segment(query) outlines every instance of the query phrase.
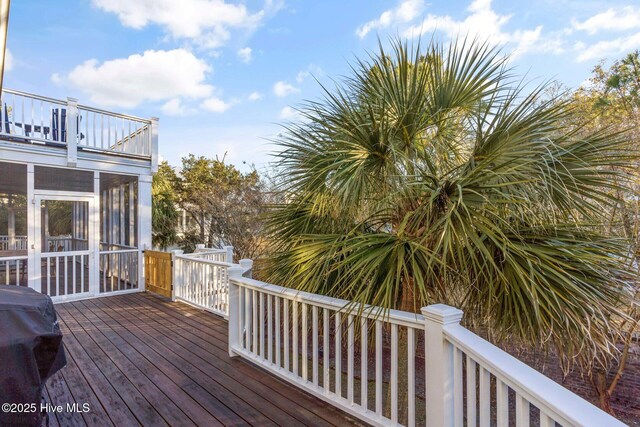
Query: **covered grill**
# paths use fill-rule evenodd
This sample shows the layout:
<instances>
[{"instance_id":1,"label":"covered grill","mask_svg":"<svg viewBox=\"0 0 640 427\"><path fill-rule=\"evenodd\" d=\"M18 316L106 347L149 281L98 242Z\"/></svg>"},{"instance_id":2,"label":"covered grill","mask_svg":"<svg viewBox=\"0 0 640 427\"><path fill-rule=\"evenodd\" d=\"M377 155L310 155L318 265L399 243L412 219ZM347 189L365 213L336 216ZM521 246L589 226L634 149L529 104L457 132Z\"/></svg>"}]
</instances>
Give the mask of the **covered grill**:
<instances>
[{"instance_id":1,"label":"covered grill","mask_svg":"<svg viewBox=\"0 0 640 427\"><path fill-rule=\"evenodd\" d=\"M2 285L0 289L0 404L8 403L23 404L36 404L38 411L0 412L0 425L37 425L41 420L40 407L42 392L46 380L67 364L62 343L62 336L51 299L47 296L25 287Z\"/></svg>"}]
</instances>

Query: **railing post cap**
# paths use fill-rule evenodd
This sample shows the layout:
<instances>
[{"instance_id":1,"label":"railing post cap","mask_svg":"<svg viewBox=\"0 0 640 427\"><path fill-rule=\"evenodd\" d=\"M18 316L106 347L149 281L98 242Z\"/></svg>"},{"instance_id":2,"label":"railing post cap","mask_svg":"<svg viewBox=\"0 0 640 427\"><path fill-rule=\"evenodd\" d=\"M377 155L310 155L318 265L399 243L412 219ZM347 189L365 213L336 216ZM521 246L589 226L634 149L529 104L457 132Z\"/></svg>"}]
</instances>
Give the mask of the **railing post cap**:
<instances>
[{"instance_id":1,"label":"railing post cap","mask_svg":"<svg viewBox=\"0 0 640 427\"><path fill-rule=\"evenodd\" d=\"M172 250L171 252L177 255L181 255L185 253L184 252L183 250Z\"/></svg>"},{"instance_id":2,"label":"railing post cap","mask_svg":"<svg viewBox=\"0 0 640 427\"><path fill-rule=\"evenodd\" d=\"M463 315L463 311L451 306L444 304L434 304L420 309L425 319L444 325L459 323Z\"/></svg>"},{"instance_id":3,"label":"railing post cap","mask_svg":"<svg viewBox=\"0 0 640 427\"><path fill-rule=\"evenodd\" d=\"M78 99L76 98L71 97L67 97L67 101L70 103L76 103L76 104L78 103Z\"/></svg>"},{"instance_id":4,"label":"railing post cap","mask_svg":"<svg viewBox=\"0 0 640 427\"><path fill-rule=\"evenodd\" d=\"M254 261L250 259L243 259L239 260L239 265L245 267L250 267L253 265Z\"/></svg>"},{"instance_id":5,"label":"railing post cap","mask_svg":"<svg viewBox=\"0 0 640 427\"><path fill-rule=\"evenodd\" d=\"M233 249L233 246L229 245L230 246L223 246L223 249L227 250L232 249Z\"/></svg>"}]
</instances>

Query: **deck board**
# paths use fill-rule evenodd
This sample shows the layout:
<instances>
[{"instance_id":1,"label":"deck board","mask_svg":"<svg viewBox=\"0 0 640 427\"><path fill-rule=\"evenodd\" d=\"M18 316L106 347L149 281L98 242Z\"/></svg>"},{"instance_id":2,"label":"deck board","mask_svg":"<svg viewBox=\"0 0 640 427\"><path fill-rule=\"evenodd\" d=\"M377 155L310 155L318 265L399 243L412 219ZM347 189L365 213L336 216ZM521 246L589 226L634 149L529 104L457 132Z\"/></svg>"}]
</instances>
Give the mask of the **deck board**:
<instances>
[{"instance_id":1,"label":"deck board","mask_svg":"<svg viewBox=\"0 0 640 427\"><path fill-rule=\"evenodd\" d=\"M135 293L60 304L56 304L69 363L47 383L45 395L55 406L74 402L91 404L90 413L63 413L52 415L52 425L141 425L148 426L165 425L240 426L245 425L330 426L363 425L354 418L239 358L229 358L227 350L227 325L224 319L181 303L174 303L147 293Z\"/></svg>"}]
</instances>

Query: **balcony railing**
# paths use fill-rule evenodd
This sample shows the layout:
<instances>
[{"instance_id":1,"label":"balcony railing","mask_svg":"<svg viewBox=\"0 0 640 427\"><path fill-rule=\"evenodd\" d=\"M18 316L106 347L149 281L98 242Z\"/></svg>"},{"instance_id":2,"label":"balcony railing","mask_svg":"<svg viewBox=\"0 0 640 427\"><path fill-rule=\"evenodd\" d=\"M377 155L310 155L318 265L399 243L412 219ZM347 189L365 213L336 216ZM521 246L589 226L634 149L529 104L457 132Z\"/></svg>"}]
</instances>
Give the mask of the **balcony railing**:
<instances>
[{"instance_id":1,"label":"balcony railing","mask_svg":"<svg viewBox=\"0 0 640 427\"><path fill-rule=\"evenodd\" d=\"M37 143L45 145L67 147L69 160L75 162L78 149L88 151L129 156L153 160L157 157L157 119L146 119L107 111L79 104L75 99L60 100L8 89L3 89L0 105L0 136L7 139Z\"/></svg>"},{"instance_id":2,"label":"balcony railing","mask_svg":"<svg viewBox=\"0 0 640 427\"><path fill-rule=\"evenodd\" d=\"M424 307L421 314L393 310L385 311L377 307L356 307L352 302L293 290L243 277L246 266L204 259L194 255L174 255L174 297L228 317L229 355L244 358L335 406L373 425L380 426L498 426L624 426L621 422L460 325L463 311L441 304Z\"/></svg>"}]
</instances>

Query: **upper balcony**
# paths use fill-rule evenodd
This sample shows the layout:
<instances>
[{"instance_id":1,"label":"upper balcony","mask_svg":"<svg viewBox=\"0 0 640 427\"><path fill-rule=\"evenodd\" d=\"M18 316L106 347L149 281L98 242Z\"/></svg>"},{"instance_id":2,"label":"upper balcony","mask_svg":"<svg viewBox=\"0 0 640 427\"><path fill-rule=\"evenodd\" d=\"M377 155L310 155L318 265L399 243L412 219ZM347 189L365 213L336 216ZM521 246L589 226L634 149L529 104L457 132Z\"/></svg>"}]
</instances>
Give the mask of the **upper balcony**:
<instances>
[{"instance_id":1,"label":"upper balcony","mask_svg":"<svg viewBox=\"0 0 640 427\"><path fill-rule=\"evenodd\" d=\"M157 169L158 149L158 119L154 118L148 119L112 112L80 104L74 99L60 100L4 88L0 104L0 140L66 151L68 166L76 166L79 156L98 158L105 156L116 156L124 162L128 160L150 168L153 173Z\"/></svg>"}]
</instances>

